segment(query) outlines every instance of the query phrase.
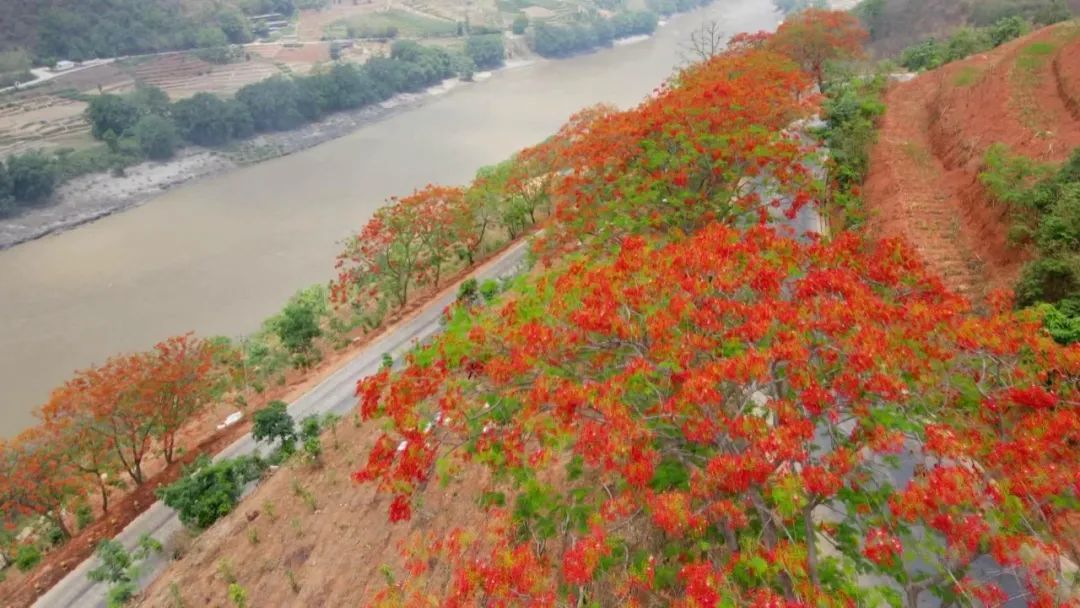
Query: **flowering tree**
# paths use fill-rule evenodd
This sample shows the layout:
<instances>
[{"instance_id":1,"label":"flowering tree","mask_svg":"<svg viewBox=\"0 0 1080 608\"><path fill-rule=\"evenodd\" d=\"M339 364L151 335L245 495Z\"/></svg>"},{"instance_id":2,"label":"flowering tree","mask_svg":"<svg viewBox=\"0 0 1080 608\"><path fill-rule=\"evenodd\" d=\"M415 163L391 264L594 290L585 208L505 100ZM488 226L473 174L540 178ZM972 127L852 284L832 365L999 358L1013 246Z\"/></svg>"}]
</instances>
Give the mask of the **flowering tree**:
<instances>
[{"instance_id":1,"label":"flowering tree","mask_svg":"<svg viewBox=\"0 0 1080 608\"><path fill-rule=\"evenodd\" d=\"M65 454L66 445L57 442L39 427L33 427L6 443L0 441L0 520L6 527L18 524L18 518L33 515L44 517L59 529L65 539L72 534L64 519L64 509L70 500L82 495L85 489L85 479L72 467Z\"/></svg>"},{"instance_id":2,"label":"flowering tree","mask_svg":"<svg viewBox=\"0 0 1080 608\"><path fill-rule=\"evenodd\" d=\"M174 462L177 433L196 415L228 389L234 379L230 373L236 369L232 362L236 355L225 345L186 334L170 338L157 344L144 360L145 368L139 388L143 400L156 421L155 437L159 438L166 463Z\"/></svg>"},{"instance_id":3,"label":"flowering tree","mask_svg":"<svg viewBox=\"0 0 1080 608\"><path fill-rule=\"evenodd\" d=\"M444 265L462 236L455 228L460 226L455 219L463 205L463 191L458 188L428 186L403 199L392 198L387 205L379 209L358 235L351 239L338 259L339 276L333 287L333 296L337 302L354 301L368 297L388 297L399 307L406 306L412 285L428 283L438 287Z\"/></svg>"},{"instance_id":4,"label":"flowering tree","mask_svg":"<svg viewBox=\"0 0 1080 608\"><path fill-rule=\"evenodd\" d=\"M393 495L391 521L410 517L410 496L449 462L490 467L499 483L490 488L502 534L458 531L431 554L450 560L455 578L442 594L446 606L514 602L548 605L592 600L603 605L814 605L853 602L874 605L896 600L913 607L925 594L985 601L1001 596L998 581L979 570L990 559L1026 582L1033 598L1051 603L1061 591L1063 548L1052 540L1076 505L1080 419L1076 389L1080 351L1061 349L1039 331L1037 321L999 312L987 320L969 317L966 302L944 291L898 242L868 243L846 236L828 244L801 244L764 227L742 232L715 223L685 242L656 248L635 237L625 241L616 259L592 264L576 263L537 279L534 290L436 342L426 365L414 364L394 379L385 371L359 384L362 415L389 417L394 429L380 440L356 479L375 480ZM387 595L415 606L406 585Z\"/></svg>"},{"instance_id":5,"label":"flowering tree","mask_svg":"<svg viewBox=\"0 0 1080 608\"><path fill-rule=\"evenodd\" d=\"M768 44L770 48L794 59L805 71L813 76L820 88L824 83L825 67L830 61L852 59L862 56L864 43L869 35L855 16L848 12L810 8L789 17L779 28Z\"/></svg>"},{"instance_id":6,"label":"flowering tree","mask_svg":"<svg viewBox=\"0 0 1080 608\"><path fill-rule=\"evenodd\" d=\"M56 444L64 446L63 453L68 465L83 474L88 482L96 486L101 500L102 511L107 513L109 507L110 485L117 482L112 478L121 468L120 462L107 437L94 430L93 408L89 400L92 394L87 375L78 375L53 392L49 400L37 413L42 422L42 427Z\"/></svg>"},{"instance_id":7,"label":"flowering tree","mask_svg":"<svg viewBox=\"0 0 1080 608\"><path fill-rule=\"evenodd\" d=\"M785 205L789 215L818 193L805 168L809 151L782 132L788 122L810 110L806 75L755 42L686 70L644 104L623 114L601 108L577 117L554 138L521 156L547 159L554 213L540 247L552 265L488 313L462 306L445 332L397 374L385 369L357 384L360 412L365 419L386 418L386 429L354 477L390 493L390 521L412 518L414 496L437 476L445 482L478 468L492 473L481 504L490 512L485 525L436 532L408 561L408 576L378 596L385 605L499 605L756 606L917 605L931 595L952 603L996 605L1015 577L1033 605L1057 605L1071 596L1065 559L1079 559L1062 534L1075 524L1080 466L1075 447L1080 439L1080 349L1056 346L1033 318L1012 313L1004 300L983 317L929 274L904 244L841 234L828 241L794 237L770 222L769 207Z\"/></svg>"}]
</instances>

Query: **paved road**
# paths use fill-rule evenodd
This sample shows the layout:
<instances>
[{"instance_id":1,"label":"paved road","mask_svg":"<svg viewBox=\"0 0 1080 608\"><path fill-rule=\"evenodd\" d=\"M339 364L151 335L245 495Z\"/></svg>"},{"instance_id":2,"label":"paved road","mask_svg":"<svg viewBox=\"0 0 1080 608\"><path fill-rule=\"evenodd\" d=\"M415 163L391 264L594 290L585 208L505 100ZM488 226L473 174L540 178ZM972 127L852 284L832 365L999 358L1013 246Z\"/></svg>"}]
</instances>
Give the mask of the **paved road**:
<instances>
[{"instance_id":1,"label":"paved road","mask_svg":"<svg viewBox=\"0 0 1080 608\"><path fill-rule=\"evenodd\" d=\"M441 313L455 298L451 293L438 299L413 317L401 323L391 332L377 339L335 373L289 406L289 413L298 420L310 415L332 412L343 415L352 410L356 403L354 393L356 382L361 378L376 372L381 367L383 354L389 352L395 359L439 331ZM35 603L35 607L51 608L70 607L87 608L105 605L107 585L93 583L87 579L87 572L98 565L95 557L84 561ZM176 512L159 501L128 525L116 539L131 550L143 535L147 534L164 543L182 527ZM505 252L474 275L479 280L513 275L523 262L528 246L523 240ZM214 461L254 453L257 445L249 433L215 456ZM167 567L169 560L164 554L148 558L140 584L145 587Z\"/></svg>"}]
</instances>

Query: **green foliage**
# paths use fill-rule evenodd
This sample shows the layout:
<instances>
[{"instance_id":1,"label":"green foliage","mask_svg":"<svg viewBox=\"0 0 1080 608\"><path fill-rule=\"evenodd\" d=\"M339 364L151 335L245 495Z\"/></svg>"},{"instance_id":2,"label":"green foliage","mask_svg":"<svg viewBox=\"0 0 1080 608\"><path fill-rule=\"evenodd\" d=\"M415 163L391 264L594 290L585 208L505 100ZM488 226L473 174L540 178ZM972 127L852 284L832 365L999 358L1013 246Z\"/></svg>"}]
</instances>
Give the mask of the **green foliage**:
<instances>
[{"instance_id":1,"label":"green foliage","mask_svg":"<svg viewBox=\"0 0 1080 608\"><path fill-rule=\"evenodd\" d=\"M314 350L314 340L323 334L320 325L320 319L327 314L326 291L320 285L300 292L290 300L280 314L269 322L284 348L293 355L306 355Z\"/></svg>"},{"instance_id":2,"label":"green foliage","mask_svg":"<svg viewBox=\"0 0 1080 608\"><path fill-rule=\"evenodd\" d=\"M870 40L877 40L883 38L887 32L888 26L886 11L887 0L862 0L852 11L860 20L866 28L870 36Z\"/></svg>"},{"instance_id":3,"label":"green foliage","mask_svg":"<svg viewBox=\"0 0 1080 608\"><path fill-rule=\"evenodd\" d=\"M850 225L858 224L862 219L863 210L858 192L869 170L869 152L877 137L877 124L885 109L882 99L885 83L881 75L867 78L854 78L838 80L826 88L827 98L823 105L826 124L821 137L828 146L830 158L829 171L829 190L832 203L844 212L846 222Z\"/></svg>"},{"instance_id":4,"label":"green foliage","mask_svg":"<svg viewBox=\"0 0 1080 608\"><path fill-rule=\"evenodd\" d=\"M132 129L132 133L140 148L147 157L156 160L165 160L173 157L180 140L173 122L161 116L153 114L148 114L139 119Z\"/></svg>"},{"instance_id":5,"label":"green foliage","mask_svg":"<svg viewBox=\"0 0 1080 608\"><path fill-rule=\"evenodd\" d=\"M989 29L989 36L991 44L995 47L1020 37L1031 31L1031 24L1025 19L1019 16L1003 17L996 21Z\"/></svg>"},{"instance_id":6,"label":"green foliage","mask_svg":"<svg viewBox=\"0 0 1080 608\"><path fill-rule=\"evenodd\" d=\"M218 11L216 19L221 31L226 35L227 42L234 44L241 44L251 42L253 39L250 23L240 10L230 7L225 7Z\"/></svg>"},{"instance_id":7,"label":"green foliage","mask_svg":"<svg viewBox=\"0 0 1080 608\"><path fill-rule=\"evenodd\" d=\"M786 14L800 11L809 8L828 8L828 4L826 0L773 0L774 5L782 12Z\"/></svg>"},{"instance_id":8,"label":"green foliage","mask_svg":"<svg viewBox=\"0 0 1080 608\"><path fill-rule=\"evenodd\" d=\"M305 455L313 462L320 462L322 451L322 447L320 435L322 428L320 420L317 416L308 416L301 421L301 426L300 434Z\"/></svg>"},{"instance_id":9,"label":"green foliage","mask_svg":"<svg viewBox=\"0 0 1080 608\"><path fill-rule=\"evenodd\" d=\"M646 35L651 34L657 29L659 18L657 14L651 11L623 11L615 14L611 20L614 36L617 39L637 35Z\"/></svg>"},{"instance_id":10,"label":"green foliage","mask_svg":"<svg viewBox=\"0 0 1080 608\"><path fill-rule=\"evenodd\" d=\"M100 563L97 567L87 572L90 581L110 583L110 587L107 593L107 604L110 608L122 606L129 602L138 591L136 582L140 574L140 563L152 552L159 552L163 549L160 542L144 534L139 540L135 550L129 553L118 541L110 539L102 540L97 547L96 554Z\"/></svg>"},{"instance_id":11,"label":"green foliage","mask_svg":"<svg viewBox=\"0 0 1080 608\"><path fill-rule=\"evenodd\" d=\"M1057 341L1066 344L1076 342L1080 328L1080 149L1075 150L1068 161L1056 170L1021 155L1013 155L1004 145L996 144L988 149L984 161L985 168L979 179L994 198L1008 205L1016 228L1010 233L1033 239L1039 256L1024 266L1015 289L1017 305L1023 307L1038 305L1046 328Z\"/></svg>"},{"instance_id":12,"label":"green foliage","mask_svg":"<svg viewBox=\"0 0 1080 608\"><path fill-rule=\"evenodd\" d=\"M1035 200L1031 190L1036 182L1049 176L1052 169L1024 156L1011 154L1007 146L999 143L989 146L984 157L984 170L978 175L981 182L997 200L1014 207L1030 209Z\"/></svg>"},{"instance_id":13,"label":"green foliage","mask_svg":"<svg viewBox=\"0 0 1080 608\"><path fill-rule=\"evenodd\" d=\"M253 418L252 436L257 441L279 441L280 451L286 456L292 454L295 449L295 443L298 438L293 418L287 413L287 404L281 401L273 401L265 408L255 412Z\"/></svg>"},{"instance_id":14,"label":"green foliage","mask_svg":"<svg viewBox=\"0 0 1080 608\"><path fill-rule=\"evenodd\" d=\"M106 94L93 97L86 110L86 116L91 125L93 137L104 140L106 133L111 133L118 136L123 134L133 127L138 120L140 115L139 108L130 100L122 96L111 94Z\"/></svg>"},{"instance_id":15,"label":"green foliage","mask_svg":"<svg viewBox=\"0 0 1080 608\"><path fill-rule=\"evenodd\" d=\"M36 545L30 544L20 545L15 555L14 564L21 572L26 572L34 568L42 560L42 554L40 550Z\"/></svg>"},{"instance_id":16,"label":"green foliage","mask_svg":"<svg viewBox=\"0 0 1080 608\"><path fill-rule=\"evenodd\" d=\"M1040 304L1036 308L1042 317L1044 326L1053 338L1060 344L1067 345L1080 342L1080 298L1076 298L1062 301L1057 304Z\"/></svg>"},{"instance_id":17,"label":"green foliage","mask_svg":"<svg viewBox=\"0 0 1080 608\"><path fill-rule=\"evenodd\" d=\"M130 147L126 145L118 146L115 152L106 145L102 145L94 147L74 150L69 148L56 150L55 158L59 183L87 174L125 168L142 161L141 151L136 147Z\"/></svg>"},{"instance_id":18,"label":"green foliage","mask_svg":"<svg viewBox=\"0 0 1080 608\"><path fill-rule=\"evenodd\" d=\"M502 35L498 34L471 36L466 40L465 49L465 55L471 59L479 69L489 69L496 68L502 65L505 57L505 49Z\"/></svg>"},{"instance_id":19,"label":"green foliage","mask_svg":"<svg viewBox=\"0 0 1080 608\"><path fill-rule=\"evenodd\" d=\"M247 593L245 589L237 583L229 583L228 592L228 599L238 608L246 608L247 604Z\"/></svg>"},{"instance_id":20,"label":"green foliage","mask_svg":"<svg viewBox=\"0 0 1080 608\"><path fill-rule=\"evenodd\" d=\"M79 530L83 530L91 524L93 523L94 519L93 511L90 505L85 503L81 503L75 508L74 513L76 521L76 525Z\"/></svg>"},{"instance_id":21,"label":"green foliage","mask_svg":"<svg viewBox=\"0 0 1080 608\"><path fill-rule=\"evenodd\" d=\"M511 31L516 35L520 35L524 34L529 24L529 18L523 13L519 13L514 18L511 25Z\"/></svg>"},{"instance_id":22,"label":"green foliage","mask_svg":"<svg viewBox=\"0 0 1080 608\"><path fill-rule=\"evenodd\" d=\"M965 58L971 55L994 48L1030 32L1031 24L1020 16L1001 18L992 26L977 28L966 27L957 29L948 39L942 40L930 38L907 48L901 53L899 61L900 65L911 71L922 71L935 69L947 63Z\"/></svg>"},{"instance_id":23,"label":"green foliage","mask_svg":"<svg viewBox=\"0 0 1080 608\"><path fill-rule=\"evenodd\" d=\"M55 161L44 154L36 151L10 157L6 161L6 180L10 186L10 193L16 202L31 204L40 202L52 195L58 180L59 174Z\"/></svg>"},{"instance_id":24,"label":"green foliage","mask_svg":"<svg viewBox=\"0 0 1080 608\"><path fill-rule=\"evenodd\" d=\"M186 141L203 146L218 146L251 133L253 129L252 119L246 105L233 101L226 101L212 94L206 93L198 93L192 97L179 100L172 105L171 113L178 132Z\"/></svg>"},{"instance_id":25,"label":"green foliage","mask_svg":"<svg viewBox=\"0 0 1080 608\"><path fill-rule=\"evenodd\" d=\"M232 510L239 500L246 484L259 478L267 464L257 457L241 457L212 463L204 456L185 472L185 476L167 487L157 489L157 495L164 503L177 511L181 520L186 526L198 529L205 529Z\"/></svg>"},{"instance_id":26,"label":"green foliage","mask_svg":"<svg viewBox=\"0 0 1080 608\"><path fill-rule=\"evenodd\" d=\"M318 117L319 111L315 97L295 79L280 75L245 86L237 92L236 99L246 106L252 118L255 131L281 131L295 128Z\"/></svg>"}]
</instances>

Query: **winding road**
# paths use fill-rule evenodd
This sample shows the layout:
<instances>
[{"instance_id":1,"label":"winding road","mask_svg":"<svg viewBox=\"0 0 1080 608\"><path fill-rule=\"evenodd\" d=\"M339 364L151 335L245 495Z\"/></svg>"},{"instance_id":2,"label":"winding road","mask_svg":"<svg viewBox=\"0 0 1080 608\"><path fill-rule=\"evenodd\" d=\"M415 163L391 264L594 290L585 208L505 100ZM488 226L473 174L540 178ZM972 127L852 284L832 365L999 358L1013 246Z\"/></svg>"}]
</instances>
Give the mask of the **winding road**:
<instances>
[{"instance_id":1,"label":"winding road","mask_svg":"<svg viewBox=\"0 0 1080 608\"><path fill-rule=\"evenodd\" d=\"M444 294L376 340L321 383L289 405L288 412L296 420L315 414L335 413L341 416L356 406L355 389L357 380L379 371L384 353L389 353L396 359L439 331L442 312L455 299L455 291L447 289ZM80 608L105 607L108 584L90 582L86 574L98 564L98 558L93 557L84 561L35 602L32 606L46 608L76 607ZM126 527L115 539L131 550L143 535L151 536L164 544L172 535L183 527L175 511L158 501ZM528 240L522 240L470 275L479 280L498 278L515 274L523 263L528 246ZM147 587L170 563L166 552L148 557L144 564L139 588ZM215 461L254 453L259 446L249 433L215 456Z\"/></svg>"}]
</instances>

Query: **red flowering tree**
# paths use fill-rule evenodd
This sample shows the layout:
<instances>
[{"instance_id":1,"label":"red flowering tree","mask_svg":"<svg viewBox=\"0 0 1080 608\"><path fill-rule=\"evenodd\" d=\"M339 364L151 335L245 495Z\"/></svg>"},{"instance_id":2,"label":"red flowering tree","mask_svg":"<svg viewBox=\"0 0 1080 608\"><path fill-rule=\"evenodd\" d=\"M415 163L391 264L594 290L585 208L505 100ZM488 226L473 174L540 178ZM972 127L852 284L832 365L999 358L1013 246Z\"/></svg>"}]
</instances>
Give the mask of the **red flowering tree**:
<instances>
[{"instance_id":1,"label":"red flowering tree","mask_svg":"<svg viewBox=\"0 0 1080 608\"><path fill-rule=\"evenodd\" d=\"M543 247L553 265L486 314L462 306L447 331L396 373L385 370L358 383L359 410L365 419L386 418L387 429L354 476L389 493L391 521L411 518L416 494L438 474L445 481L480 467L492 473L482 504L490 513L485 526L440 532L409 564L409 577L379 596L387 605L587 605L760 606L916 605L929 596L966 604L994 604L1004 594L1000 570L1020 580L1033 605L1054 605L1070 595L1065 558L1079 558L1062 539L1079 503L1080 348L1063 349L1043 333L1037 320L997 307L988 316L975 316L965 300L946 291L902 243L840 235L829 241L794 238L770 222L769 207L785 205L789 214L814 199L816 189L804 166L807 151L782 129L807 110L805 75L773 52L742 48L685 71L650 100L624 114L601 110L576 118L557 137L522 156L547 156L554 212ZM433 563L450 570L449 585L432 572Z\"/></svg>"},{"instance_id":2,"label":"red flowering tree","mask_svg":"<svg viewBox=\"0 0 1080 608\"><path fill-rule=\"evenodd\" d=\"M430 481L441 459L491 468L502 514L503 533L484 537L465 531L451 538L475 540L437 545L453 566L454 582L442 591L445 606L516 602L550 605L581 601L612 605L663 603L686 606L881 603L900 593L912 607L922 596L958 594L970 601L1000 595L997 578L977 574L990 558L1025 582L1034 599L1051 602L1062 590L1063 547L1054 542L1057 527L1076 508L1080 411L1076 390L1080 351L1060 349L1030 320L1001 311L988 319L970 317L965 302L945 292L902 245L842 237L829 244L799 243L763 227L741 232L715 223L687 241L657 248L630 237L613 260L575 264L538 278L532 291L442 338L396 378L385 371L358 386L364 417L388 417L394 429L380 440L356 478L375 481L392 494L391 520L409 518L411 495ZM415 606L407 586L387 594Z\"/></svg>"},{"instance_id":3,"label":"red flowering tree","mask_svg":"<svg viewBox=\"0 0 1080 608\"><path fill-rule=\"evenodd\" d=\"M159 438L166 463L171 464L175 456L177 435L190 420L232 386L235 353L226 345L185 334L162 341L144 359L145 368L139 387L141 397L156 421L155 437Z\"/></svg>"},{"instance_id":4,"label":"red flowering tree","mask_svg":"<svg viewBox=\"0 0 1080 608\"><path fill-rule=\"evenodd\" d=\"M392 198L387 205L379 209L358 235L351 239L338 259L339 276L333 287L333 295L337 302L356 302L374 298L387 297L400 308L407 304L411 288L418 284L439 285L445 265L462 239L470 239L471 235L462 233L458 215L464 208L464 194L462 189L436 186L428 186L403 199Z\"/></svg>"},{"instance_id":5,"label":"red flowering tree","mask_svg":"<svg viewBox=\"0 0 1080 608\"><path fill-rule=\"evenodd\" d=\"M8 442L0 442L0 522L9 527L18 524L20 518L28 516L40 516L46 518L67 538L72 535L64 519L64 510L71 500L82 496L85 491L85 478L73 467L65 454L66 446L55 441L51 435L38 427L33 427Z\"/></svg>"},{"instance_id":6,"label":"red flowering tree","mask_svg":"<svg viewBox=\"0 0 1080 608\"><path fill-rule=\"evenodd\" d=\"M776 33L768 43L768 47L795 60L805 71L813 76L819 87L823 86L826 66L830 61L855 59L863 56L863 45L869 35L855 16L848 12L810 8L793 15L780 25Z\"/></svg>"},{"instance_id":7,"label":"red flowering tree","mask_svg":"<svg viewBox=\"0 0 1080 608\"><path fill-rule=\"evenodd\" d=\"M90 401L93 393L89 384L90 375L80 373L52 393L48 402L36 412L45 430L56 444L64 446L63 454L68 465L83 475L87 483L97 487L103 513L108 512L111 487L117 483L115 476L122 468L112 443L107 437L94 429L93 407Z\"/></svg>"}]
</instances>

